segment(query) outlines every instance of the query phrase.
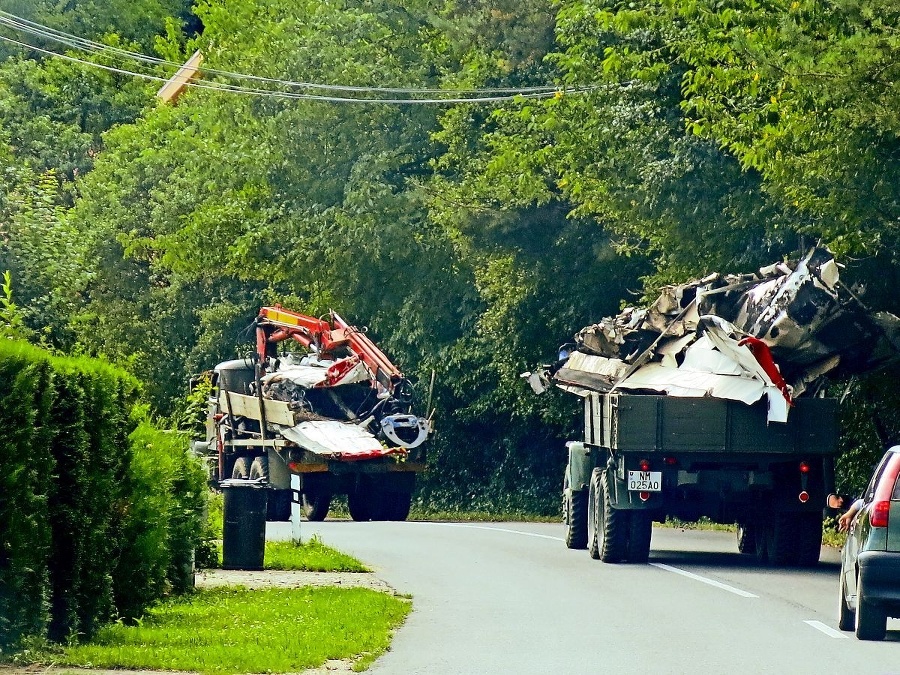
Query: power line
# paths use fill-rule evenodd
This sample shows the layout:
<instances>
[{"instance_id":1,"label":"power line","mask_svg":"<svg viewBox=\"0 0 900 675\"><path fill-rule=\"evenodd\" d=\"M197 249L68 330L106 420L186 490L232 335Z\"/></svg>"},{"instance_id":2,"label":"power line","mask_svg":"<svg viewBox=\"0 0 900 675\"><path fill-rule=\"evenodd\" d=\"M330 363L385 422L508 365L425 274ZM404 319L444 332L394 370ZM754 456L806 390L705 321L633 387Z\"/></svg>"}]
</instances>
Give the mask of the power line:
<instances>
[{"instance_id":1,"label":"power line","mask_svg":"<svg viewBox=\"0 0 900 675\"><path fill-rule=\"evenodd\" d=\"M184 84L191 87L236 94L285 99L317 101L334 103L395 104L419 105L430 104L489 103L516 100L550 98L563 92L559 91L499 96L423 99L358 98L318 95L293 92L283 92L251 88L213 82L191 81ZM71 62L119 74L127 75L158 82L167 82L168 78L128 70L85 60L66 54L61 54L0 35L0 40Z\"/></svg>"},{"instance_id":2,"label":"power line","mask_svg":"<svg viewBox=\"0 0 900 675\"><path fill-rule=\"evenodd\" d=\"M200 73L238 80L247 80L285 87L374 94L407 94L411 95L432 94L455 95L449 98L416 99L408 98L365 98L339 97L278 91L218 83L212 85L191 82L187 85L205 89L229 90L235 93L336 102L390 103L397 104L423 104L506 101L519 97L526 98L548 98L562 93L558 86L550 85L536 87L463 89L405 88L338 85L285 80L207 68L198 68ZM180 68L181 64L102 44L32 22L0 10L0 25L79 50L107 56L114 55L127 60L158 66ZM49 55L91 66L156 81L166 81L166 79L122 68L116 68L66 55L0 36L3 40ZM591 88L569 90L570 93L592 89Z\"/></svg>"}]
</instances>

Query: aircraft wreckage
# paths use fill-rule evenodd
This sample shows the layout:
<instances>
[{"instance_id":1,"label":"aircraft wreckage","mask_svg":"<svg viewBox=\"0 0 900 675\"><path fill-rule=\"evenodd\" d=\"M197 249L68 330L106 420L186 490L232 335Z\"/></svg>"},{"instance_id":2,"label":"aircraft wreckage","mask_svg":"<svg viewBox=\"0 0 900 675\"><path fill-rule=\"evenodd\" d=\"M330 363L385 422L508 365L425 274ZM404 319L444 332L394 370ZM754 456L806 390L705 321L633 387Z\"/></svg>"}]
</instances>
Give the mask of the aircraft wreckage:
<instances>
[{"instance_id":1,"label":"aircraft wreckage","mask_svg":"<svg viewBox=\"0 0 900 675\"><path fill-rule=\"evenodd\" d=\"M830 252L816 247L800 260L789 263L777 263L748 275L713 275L684 284L665 287L657 300L648 308L628 307L615 317L607 317L575 334L575 349L547 369L524 375L538 394L551 383L583 397L592 392L654 393L677 397L708 397L735 400L750 404L767 397L769 421L785 422L794 398L819 387L826 378L864 373L897 358L900 347L900 318L886 312L870 312L851 289L839 282L839 266Z\"/></svg>"}]
</instances>

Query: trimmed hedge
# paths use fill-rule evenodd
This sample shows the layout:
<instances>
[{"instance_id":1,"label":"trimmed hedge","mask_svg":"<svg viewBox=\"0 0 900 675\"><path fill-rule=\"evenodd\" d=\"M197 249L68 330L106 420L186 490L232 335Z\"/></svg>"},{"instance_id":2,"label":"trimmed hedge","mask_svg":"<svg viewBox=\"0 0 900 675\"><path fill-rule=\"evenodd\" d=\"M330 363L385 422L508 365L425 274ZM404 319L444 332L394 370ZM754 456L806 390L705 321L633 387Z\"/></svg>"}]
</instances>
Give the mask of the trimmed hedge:
<instances>
[{"instance_id":1,"label":"trimmed hedge","mask_svg":"<svg viewBox=\"0 0 900 675\"><path fill-rule=\"evenodd\" d=\"M191 555L200 538L205 496L205 475L199 463L187 453L188 439L180 434L160 431L151 425L143 408L134 406L138 385L130 375L97 359L55 357L24 343L4 340L0 342L0 653L16 648L26 636L60 641L90 638L105 621L137 618L150 603L170 592L189 589Z\"/></svg>"}]
</instances>

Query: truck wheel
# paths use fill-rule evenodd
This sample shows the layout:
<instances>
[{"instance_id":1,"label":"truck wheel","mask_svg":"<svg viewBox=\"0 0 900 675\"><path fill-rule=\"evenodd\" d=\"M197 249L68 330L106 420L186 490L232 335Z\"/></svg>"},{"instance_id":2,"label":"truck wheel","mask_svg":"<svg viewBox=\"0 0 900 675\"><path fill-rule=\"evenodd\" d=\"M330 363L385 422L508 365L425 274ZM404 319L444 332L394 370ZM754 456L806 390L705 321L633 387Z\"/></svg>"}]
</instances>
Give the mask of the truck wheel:
<instances>
[{"instance_id":1,"label":"truck wheel","mask_svg":"<svg viewBox=\"0 0 900 675\"><path fill-rule=\"evenodd\" d=\"M353 490L348 493L348 507L351 517L355 521L367 521L372 519L371 500L369 493L371 491L360 485L357 489Z\"/></svg>"},{"instance_id":2,"label":"truck wheel","mask_svg":"<svg viewBox=\"0 0 900 675\"><path fill-rule=\"evenodd\" d=\"M820 558L823 533L822 517L819 512L798 514L796 525L797 529L796 550L797 564L802 567L813 567L817 566Z\"/></svg>"},{"instance_id":3,"label":"truck wheel","mask_svg":"<svg viewBox=\"0 0 900 675\"><path fill-rule=\"evenodd\" d=\"M313 492L311 493L303 492L302 497L302 506L303 512L308 521L314 522L323 521L326 517L329 510L332 497L331 493L321 492Z\"/></svg>"},{"instance_id":4,"label":"truck wheel","mask_svg":"<svg viewBox=\"0 0 900 675\"><path fill-rule=\"evenodd\" d=\"M857 607L855 621L855 632L858 639L863 640L883 640L886 633L886 612L880 607L874 605L866 598L863 580L859 577L857 585Z\"/></svg>"},{"instance_id":5,"label":"truck wheel","mask_svg":"<svg viewBox=\"0 0 900 675\"><path fill-rule=\"evenodd\" d=\"M621 562L626 556L627 548L627 513L613 508L611 501L607 473L599 468L595 468L591 477L591 490L594 495L590 553L593 558L609 563Z\"/></svg>"},{"instance_id":6,"label":"truck wheel","mask_svg":"<svg viewBox=\"0 0 900 675\"><path fill-rule=\"evenodd\" d=\"M789 513L776 513L772 521L766 529L768 559L771 564L778 566L793 565L797 563L797 514Z\"/></svg>"},{"instance_id":7,"label":"truck wheel","mask_svg":"<svg viewBox=\"0 0 900 675\"><path fill-rule=\"evenodd\" d=\"M569 490L567 474L564 480L563 502L564 522L566 526L565 542L568 549L586 549L588 542L588 491L583 490L573 491Z\"/></svg>"},{"instance_id":8,"label":"truck wheel","mask_svg":"<svg viewBox=\"0 0 900 675\"><path fill-rule=\"evenodd\" d=\"M409 515L412 499L412 493L405 491L393 491L385 491L382 496L382 502L383 516L385 520L396 521L405 521Z\"/></svg>"},{"instance_id":9,"label":"truck wheel","mask_svg":"<svg viewBox=\"0 0 900 675\"><path fill-rule=\"evenodd\" d=\"M252 480L262 479L268 482L268 458L265 456L258 456L253 459L250 469L249 478Z\"/></svg>"},{"instance_id":10,"label":"truck wheel","mask_svg":"<svg viewBox=\"0 0 900 675\"><path fill-rule=\"evenodd\" d=\"M753 537L754 551L757 561L761 564L766 564L768 561L768 542L769 538L768 531L771 526L769 523L759 523L754 526L753 531L754 535Z\"/></svg>"},{"instance_id":11,"label":"truck wheel","mask_svg":"<svg viewBox=\"0 0 900 675\"><path fill-rule=\"evenodd\" d=\"M856 621L855 612L849 606L846 601L844 575L844 571L842 566L839 587L839 629L843 631L850 631L854 630Z\"/></svg>"},{"instance_id":12,"label":"truck wheel","mask_svg":"<svg viewBox=\"0 0 900 675\"><path fill-rule=\"evenodd\" d=\"M626 560L630 563L647 563L651 546L652 530L652 521L648 512L635 510L628 513L628 535Z\"/></svg>"},{"instance_id":13,"label":"truck wheel","mask_svg":"<svg viewBox=\"0 0 900 675\"><path fill-rule=\"evenodd\" d=\"M249 479L250 475L250 466L251 468L250 458L246 457L239 457L235 462L233 467L232 474L232 479Z\"/></svg>"},{"instance_id":14,"label":"truck wheel","mask_svg":"<svg viewBox=\"0 0 900 675\"><path fill-rule=\"evenodd\" d=\"M736 528L737 540L737 547L739 552L743 554L750 554L755 553L756 548L756 544L753 525L748 524L738 523Z\"/></svg>"},{"instance_id":15,"label":"truck wheel","mask_svg":"<svg viewBox=\"0 0 900 675\"><path fill-rule=\"evenodd\" d=\"M269 492L267 507L267 521L287 522L291 520L292 495L292 491L288 489L283 490L279 489L274 489Z\"/></svg>"}]
</instances>

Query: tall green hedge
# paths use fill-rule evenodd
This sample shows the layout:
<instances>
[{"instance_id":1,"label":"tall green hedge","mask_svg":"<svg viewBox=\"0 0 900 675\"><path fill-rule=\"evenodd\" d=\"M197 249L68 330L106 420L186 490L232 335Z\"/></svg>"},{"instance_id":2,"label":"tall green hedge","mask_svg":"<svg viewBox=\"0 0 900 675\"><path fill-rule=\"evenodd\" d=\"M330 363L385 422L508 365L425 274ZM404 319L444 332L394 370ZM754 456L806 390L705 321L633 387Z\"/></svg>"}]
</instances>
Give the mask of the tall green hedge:
<instances>
[{"instance_id":1,"label":"tall green hedge","mask_svg":"<svg viewBox=\"0 0 900 675\"><path fill-rule=\"evenodd\" d=\"M60 641L89 637L107 620L136 618L154 600L169 592L188 589L190 556L200 537L205 477L200 465L188 455L186 438L154 428L142 407L136 407L137 382L125 372L95 359L54 357L23 343L0 339L0 652L15 648L26 635Z\"/></svg>"}]
</instances>

